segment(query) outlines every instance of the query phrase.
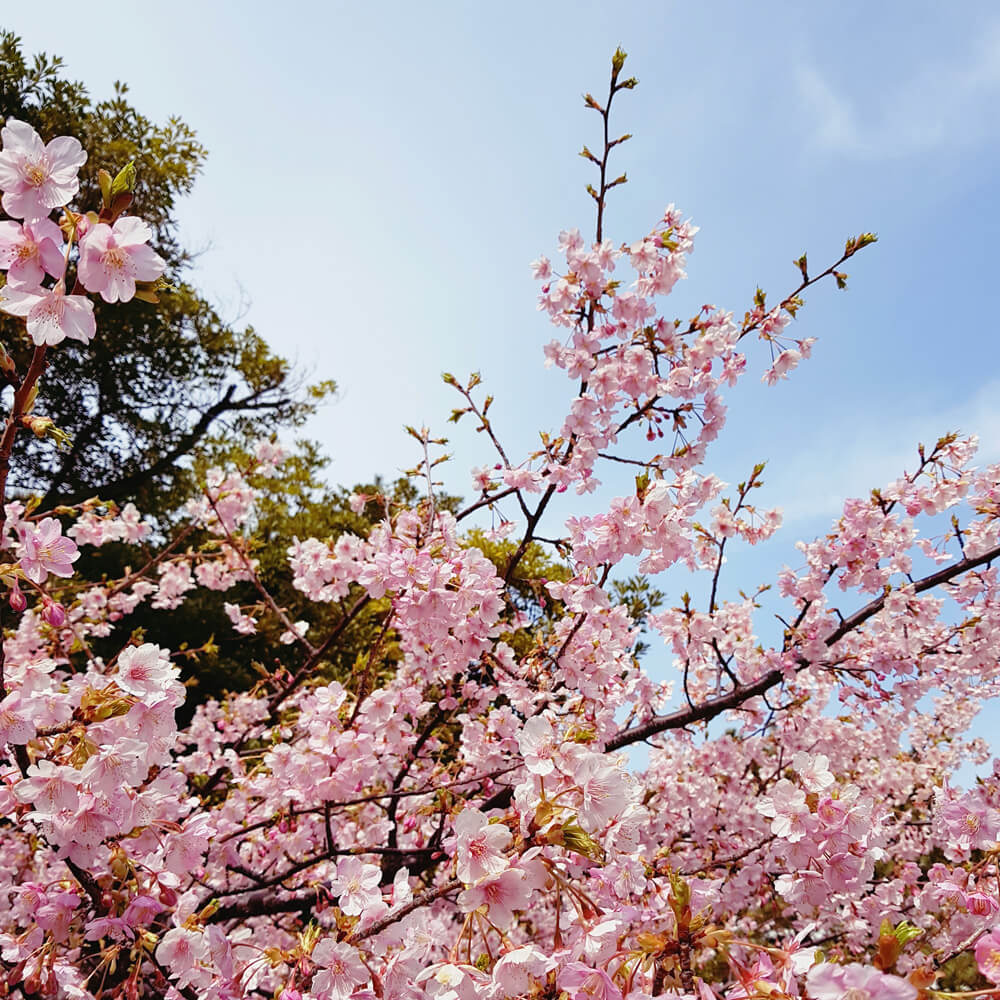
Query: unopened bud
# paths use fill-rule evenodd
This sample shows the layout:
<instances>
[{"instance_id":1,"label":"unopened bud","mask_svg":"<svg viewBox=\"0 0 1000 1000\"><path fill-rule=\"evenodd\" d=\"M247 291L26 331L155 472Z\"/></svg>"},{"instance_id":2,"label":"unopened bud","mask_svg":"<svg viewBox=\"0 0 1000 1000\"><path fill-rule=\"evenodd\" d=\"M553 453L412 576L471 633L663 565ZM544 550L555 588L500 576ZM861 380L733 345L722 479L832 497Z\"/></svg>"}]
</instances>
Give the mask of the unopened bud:
<instances>
[{"instance_id":1,"label":"unopened bud","mask_svg":"<svg viewBox=\"0 0 1000 1000\"><path fill-rule=\"evenodd\" d=\"M24 611L27 606L27 601L16 580L13 584L9 597L9 604L12 610L19 613Z\"/></svg>"},{"instance_id":2,"label":"unopened bud","mask_svg":"<svg viewBox=\"0 0 1000 1000\"><path fill-rule=\"evenodd\" d=\"M4 347L0 344L0 371L6 376L10 378L17 378L17 373L16 365L13 359Z\"/></svg>"},{"instance_id":3,"label":"unopened bud","mask_svg":"<svg viewBox=\"0 0 1000 1000\"><path fill-rule=\"evenodd\" d=\"M59 447L69 446L71 440L69 436L55 425L51 418L27 413L21 417L22 425L40 439L50 437L54 439Z\"/></svg>"},{"instance_id":4,"label":"unopened bud","mask_svg":"<svg viewBox=\"0 0 1000 1000\"><path fill-rule=\"evenodd\" d=\"M103 204L106 209L110 208L113 179L110 173L105 169L98 170L98 181L102 195Z\"/></svg>"},{"instance_id":5,"label":"unopened bud","mask_svg":"<svg viewBox=\"0 0 1000 1000\"><path fill-rule=\"evenodd\" d=\"M42 614L43 620L53 627L61 627L66 624L67 617L64 607L59 603L46 598L43 604L43 609Z\"/></svg>"}]
</instances>

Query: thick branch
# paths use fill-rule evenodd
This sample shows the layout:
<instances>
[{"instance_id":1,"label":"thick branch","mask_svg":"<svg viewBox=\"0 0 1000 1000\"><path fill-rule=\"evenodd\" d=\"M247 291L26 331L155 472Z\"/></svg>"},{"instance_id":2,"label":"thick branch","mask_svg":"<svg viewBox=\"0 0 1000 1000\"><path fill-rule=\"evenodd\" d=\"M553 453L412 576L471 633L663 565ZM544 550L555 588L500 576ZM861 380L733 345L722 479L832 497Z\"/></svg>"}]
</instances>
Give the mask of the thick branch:
<instances>
[{"instance_id":1,"label":"thick branch","mask_svg":"<svg viewBox=\"0 0 1000 1000\"><path fill-rule=\"evenodd\" d=\"M44 510L61 504L74 505L96 494L106 500L119 500L133 495L146 483L171 469L177 461L189 453L206 436L214 422L225 413L259 409L277 406L287 400L279 399L269 403L261 401L261 390L239 398L234 398L237 386L231 385L217 402L204 411L196 423L181 437L171 449L150 465L112 481L73 492L60 492L54 485L46 494L40 507Z\"/></svg>"},{"instance_id":2,"label":"thick branch","mask_svg":"<svg viewBox=\"0 0 1000 1000\"><path fill-rule=\"evenodd\" d=\"M317 890L309 889L287 898L275 897L273 890L262 892L240 901L220 906L207 920L211 923L218 923L230 920L285 913L298 913L304 916L311 911L317 899Z\"/></svg>"},{"instance_id":3,"label":"thick branch","mask_svg":"<svg viewBox=\"0 0 1000 1000\"><path fill-rule=\"evenodd\" d=\"M738 708L751 699L762 695L785 679L785 673L775 668L751 683L738 686L726 694L706 701L698 705L681 709L663 716L657 716L642 724L621 731L607 743L606 750L613 751L640 742L665 731L684 728L695 723L709 721L726 711ZM913 586L915 592L920 593L934 588L970 570L989 563L1000 556L1000 545L975 558L962 560L916 582ZM846 619L824 640L827 647L831 647L883 609L885 600L883 596L873 600ZM797 672L814 664L800 657Z\"/></svg>"}]
</instances>

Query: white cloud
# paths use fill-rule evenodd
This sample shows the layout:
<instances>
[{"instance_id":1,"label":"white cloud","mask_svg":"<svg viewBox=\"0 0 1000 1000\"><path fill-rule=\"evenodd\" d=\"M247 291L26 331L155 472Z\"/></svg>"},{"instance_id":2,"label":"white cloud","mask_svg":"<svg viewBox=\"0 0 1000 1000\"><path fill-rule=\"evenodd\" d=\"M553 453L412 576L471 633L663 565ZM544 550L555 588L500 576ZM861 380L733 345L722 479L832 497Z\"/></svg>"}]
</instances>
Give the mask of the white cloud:
<instances>
[{"instance_id":1,"label":"white cloud","mask_svg":"<svg viewBox=\"0 0 1000 1000\"><path fill-rule=\"evenodd\" d=\"M768 493L781 504L787 524L799 523L815 518L834 518L839 514L845 498L867 496L872 488L886 485L916 466L917 446L921 443L930 448L941 435L951 431L978 436L980 445L975 465L1000 462L1000 378L985 384L969 399L945 411L901 414L896 421L882 421L874 430L866 428L863 436L845 437L844 428L831 425L805 450L768 464Z\"/></svg>"},{"instance_id":2,"label":"white cloud","mask_svg":"<svg viewBox=\"0 0 1000 1000\"><path fill-rule=\"evenodd\" d=\"M923 60L919 71L902 76L880 91L874 77L863 77L866 89L839 89L813 65L800 65L796 72L800 98L805 110L805 119L814 123L810 141L814 148L862 159L879 159L903 156L944 146L965 147L980 141L988 130L995 130L996 101L1000 94L1000 21L979 33L962 61Z\"/></svg>"}]
</instances>

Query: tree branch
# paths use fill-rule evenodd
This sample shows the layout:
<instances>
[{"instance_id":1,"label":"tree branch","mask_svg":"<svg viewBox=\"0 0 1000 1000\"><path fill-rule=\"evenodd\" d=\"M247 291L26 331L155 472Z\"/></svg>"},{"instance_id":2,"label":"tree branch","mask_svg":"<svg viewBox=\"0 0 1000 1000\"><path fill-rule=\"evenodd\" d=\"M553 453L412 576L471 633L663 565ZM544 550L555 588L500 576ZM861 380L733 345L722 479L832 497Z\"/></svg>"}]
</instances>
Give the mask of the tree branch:
<instances>
[{"instance_id":1,"label":"tree branch","mask_svg":"<svg viewBox=\"0 0 1000 1000\"><path fill-rule=\"evenodd\" d=\"M750 699L762 695L785 679L784 671L773 669L750 684L740 685L724 695L710 699L698 705L678 710L663 716L657 716L643 724L619 731L606 745L606 751L613 751L640 742L665 731L684 728L698 722L707 722L728 710L738 708ZM989 563L1000 556L1000 545L977 557L960 561L916 582L913 589L918 593L932 589L970 570ZM885 596L874 599L845 620L824 640L826 647L830 647L883 609ZM801 671L814 664L800 657L796 670Z\"/></svg>"}]
</instances>

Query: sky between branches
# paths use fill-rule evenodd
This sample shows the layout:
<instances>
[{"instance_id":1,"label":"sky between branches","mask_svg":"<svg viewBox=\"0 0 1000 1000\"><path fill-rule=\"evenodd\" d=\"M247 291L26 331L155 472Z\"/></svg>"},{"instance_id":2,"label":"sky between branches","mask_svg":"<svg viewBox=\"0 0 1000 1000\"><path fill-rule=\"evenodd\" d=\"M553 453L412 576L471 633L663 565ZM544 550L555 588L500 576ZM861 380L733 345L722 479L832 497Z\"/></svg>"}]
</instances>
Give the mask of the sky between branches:
<instances>
[{"instance_id":1,"label":"sky between branches","mask_svg":"<svg viewBox=\"0 0 1000 1000\"><path fill-rule=\"evenodd\" d=\"M6 10L1 23L21 35L27 52L57 53L99 99L121 78L143 114L187 119L211 153L207 168L180 212L183 243L203 250L194 279L233 318L241 314L281 351L342 388L309 428L333 459L329 476L343 484L394 473L419 459L404 422L452 432L456 457L445 474L450 490L470 495L469 467L484 462L483 440L444 423L456 400L439 373L479 370L496 398L495 421L516 455L533 448L538 427L557 429L569 385L542 365L541 348L551 331L536 309L528 261L554 252L557 231L576 225L591 237L594 213L583 189L593 170L576 152L599 143L597 115L584 109L581 94L605 92L611 53L620 43L641 86L619 100L616 129L634 134L613 163L630 178L610 201L607 234L616 242L637 240L672 200L701 227L686 282L663 304L669 315L687 317L708 301L742 314L759 283L776 303L798 280L792 259L807 250L812 268L835 261L847 236L873 229L880 242L851 261L849 291L824 287L811 293L792 335L819 337L814 353L789 382L768 390L754 377L729 397L731 419L708 467L732 483L746 476L756 460L770 460L760 503L784 506L787 524L777 544L741 560L730 590L771 578L784 561L796 565L793 541L825 531L843 498L889 482L913 464L917 444L952 429L980 434L984 459L1000 461L1000 370L993 296L1000 231L1000 118L1000 10L991 2L845 2L835 6L765 2L666 3L216 3L176 0L153 15L92 14L75 2L54 1ZM767 360L761 344L750 350L750 364L762 372Z\"/></svg>"}]
</instances>

